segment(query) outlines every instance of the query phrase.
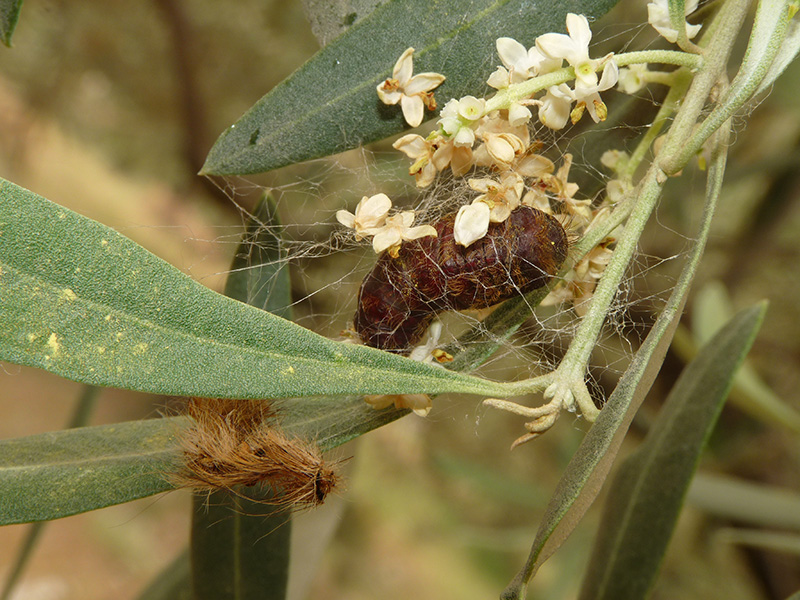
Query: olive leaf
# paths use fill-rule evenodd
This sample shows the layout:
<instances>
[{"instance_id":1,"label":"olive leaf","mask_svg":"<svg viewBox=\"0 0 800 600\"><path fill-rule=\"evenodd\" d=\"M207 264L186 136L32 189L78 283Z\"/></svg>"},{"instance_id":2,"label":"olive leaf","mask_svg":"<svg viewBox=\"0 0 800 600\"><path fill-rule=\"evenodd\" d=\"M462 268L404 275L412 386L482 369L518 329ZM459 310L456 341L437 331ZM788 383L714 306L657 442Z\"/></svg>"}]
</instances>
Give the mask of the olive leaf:
<instances>
[{"instance_id":1,"label":"olive leaf","mask_svg":"<svg viewBox=\"0 0 800 600\"><path fill-rule=\"evenodd\" d=\"M0 360L39 368L82 383L181 396L250 398L286 398L330 395L457 392L508 396L509 387L362 346L332 341L284 319L213 292L108 227L77 214L9 182L0 180L0 345Z\"/></svg>"},{"instance_id":2,"label":"olive leaf","mask_svg":"<svg viewBox=\"0 0 800 600\"><path fill-rule=\"evenodd\" d=\"M22 0L0 0L0 40L7 46L11 47L11 39L17 24L22 5Z\"/></svg>"},{"instance_id":3,"label":"olive leaf","mask_svg":"<svg viewBox=\"0 0 800 600\"><path fill-rule=\"evenodd\" d=\"M408 47L415 47L414 68L416 72L435 71L448 77L436 91L436 98L442 104L449 98L467 95L480 96L489 89L486 80L499 61L493 58L496 39L510 36L531 47L537 36L549 31L563 31L567 12L583 13L591 18L601 16L615 4L617 0L574 0L568 4L534 2L530 0L448 0L433 2L426 0L392 0L380 6L322 49L303 66L259 100L233 125L221 134L209 153L201 173L211 175L258 173L317 157L330 155L399 133L407 127L398 106L385 106L377 99L376 86L391 75L395 62Z\"/></svg>"}]
</instances>

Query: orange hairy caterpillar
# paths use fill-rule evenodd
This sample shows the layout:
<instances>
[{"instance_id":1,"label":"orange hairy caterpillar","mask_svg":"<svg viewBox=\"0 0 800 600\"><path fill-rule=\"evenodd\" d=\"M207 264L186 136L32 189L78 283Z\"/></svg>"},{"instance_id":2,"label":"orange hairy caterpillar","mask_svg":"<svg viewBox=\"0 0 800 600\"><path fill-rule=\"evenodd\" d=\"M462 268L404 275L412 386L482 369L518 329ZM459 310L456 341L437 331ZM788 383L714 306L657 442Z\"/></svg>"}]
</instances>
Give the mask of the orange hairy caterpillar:
<instances>
[{"instance_id":1,"label":"orange hairy caterpillar","mask_svg":"<svg viewBox=\"0 0 800 600\"><path fill-rule=\"evenodd\" d=\"M490 224L487 235L466 248L456 244L453 232L456 213L445 216L433 225L437 232L437 237L430 236L403 243L396 257L384 252L362 283L354 322L355 330L366 345L393 352L406 353L418 343L436 315L444 311L486 308L519 294L523 294L546 285L550 281L566 258L569 244L566 232L557 219L542 211L522 205L514 210L505 222Z\"/></svg>"},{"instance_id":2,"label":"orange hairy caterpillar","mask_svg":"<svg viewBox=\"0 0 800 600\"><path fill-rule=\"evenodd\" d=\"M318 448L312 444L289 436L276 426L274 410L268 401L206 399L191 399L187 405L187 413L194 425L180 435L183 452L184 467L174 478L177 486L190 488L199 492L230 490L239 485L249 486L260 485L268 486L275 493L264 502L295 509L323 504L326 497L337 485L338 476L334 467L324 461Z\"/></svg>"}]
</instances>

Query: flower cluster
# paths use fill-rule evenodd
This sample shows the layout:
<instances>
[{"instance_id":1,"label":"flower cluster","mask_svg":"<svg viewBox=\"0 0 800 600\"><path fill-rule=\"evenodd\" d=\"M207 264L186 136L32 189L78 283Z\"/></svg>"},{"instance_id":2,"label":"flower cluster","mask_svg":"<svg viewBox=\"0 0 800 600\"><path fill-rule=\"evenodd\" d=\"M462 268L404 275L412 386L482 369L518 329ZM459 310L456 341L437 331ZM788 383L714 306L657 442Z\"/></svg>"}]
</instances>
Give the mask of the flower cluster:
<instances>
[{"instance_id":1,"label":"flower cluster","mask_svg":"<svg viewBox=\"0 0 800 600\"><path fill-rule=\"evenodd\" d=\"M488 79L488 84L499 92L497 97L486 99L469 96L449 100L441 111L437 129L426 137L415 134L404 135L393 146L413 160L409 171L420 189L431 185L438 174L448 168L459 178L475 168L484 168L497 173L497 177L469 179L469 186L479 194L457 214L454 231L456 242L466 247L485 236L491 223L501 223L520 205L538 206L548 203L547 194L554 193L568 214L579 217L578 224L585 225L591 218L590 202L573 199L577 186L566 181L570 163L566 161L557 174L551 161L535 153L536 145L531 143L529 123L532 117L531 107L538 107L538 119L553 130L563 128L569 120L576 122L587 112L595 122L605 119L607 110L599 94L617 84L619 71L612 55L593 60L588 53L592 35L586 16L569 13L566 20L567 34L548 33L538 37L533 47L527 48L512 38L499 38L496 45L501 63ZM414 50L408 49L395 66L395 77L378 87L383 102L396 103L401 96L425 97L444 78L431 72L411 77L411 55ZM544 90L519 91L537 77L562 69L565 62L574 70L575 86L563 84ZM393 95L387 99L386 85L395 81ZM534 98L538 91L545 91L541 98Z\"/></svg>"},{"instance_id":2,"label":"flower cluster","mask_svg":"<svg viewBox=\"0 0 800 600\"><path fill-rule=\"evenodd\" d=\"M411 210L404 211L388 216L393 204L387 195L381 193L368 197L364 196L357 206L354 214L345 210L339 210L336 214L337 220L342 224L355 230L357 239L373 235L373 249L377 254L387 250L395 258L403 240L412 240L431 235L437 236L435 228L429 225L411 226L415 217L415 212Z\"/></svg>"}]
</instances>

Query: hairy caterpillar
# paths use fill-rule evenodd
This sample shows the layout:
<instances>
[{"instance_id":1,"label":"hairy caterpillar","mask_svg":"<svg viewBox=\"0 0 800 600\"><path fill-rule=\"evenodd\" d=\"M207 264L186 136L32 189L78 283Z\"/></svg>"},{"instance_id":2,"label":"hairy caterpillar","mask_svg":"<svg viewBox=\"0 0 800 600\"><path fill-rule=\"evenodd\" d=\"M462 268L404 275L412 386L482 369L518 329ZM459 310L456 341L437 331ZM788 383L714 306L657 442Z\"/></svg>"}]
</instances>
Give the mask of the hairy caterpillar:
<instances>
[{"instance_id":1,"label":"hairy caterpillar","mask_svg":"<svg viewBox=\"0 0 800 600\"><path fill-rule=\"evenodd\" d=\"M567 255L568 239L563 227L554 217L534 208L522 206L514 210L505 222L490 224L487 235L466 248L456 245L453 233L455 213L446 216L433 225L439 235L425 237L402 244L396 258L385 252L362 282L354 322L355 330L366 345L393 352L406 353L417 344L436 315L444 311L486 308L521 293L525 293L543 286L556 274Z\"/></svg>"},{"instance_id":2,"label":"hairy caterpillar","mask_svg":"<svg viewBox=\"0 0 800 600\"><path fill-rule=\"evenodd\" d=\"M267 485L275 494L268 499L265 495L264 502L282 507L297 508L316 506L323 503L326 497L338 484L338 475L334 466L324 461L318 448L311 443L289 436L278 427L275 421L275 414L270 401L210 399L195 399L189 401L186 410L194 425L180 435L180 440L183 451L183 469L172 478L177 487L188 487L197 492L220 490L232 490L237 486Z\"/></svg>"}]
</instances>

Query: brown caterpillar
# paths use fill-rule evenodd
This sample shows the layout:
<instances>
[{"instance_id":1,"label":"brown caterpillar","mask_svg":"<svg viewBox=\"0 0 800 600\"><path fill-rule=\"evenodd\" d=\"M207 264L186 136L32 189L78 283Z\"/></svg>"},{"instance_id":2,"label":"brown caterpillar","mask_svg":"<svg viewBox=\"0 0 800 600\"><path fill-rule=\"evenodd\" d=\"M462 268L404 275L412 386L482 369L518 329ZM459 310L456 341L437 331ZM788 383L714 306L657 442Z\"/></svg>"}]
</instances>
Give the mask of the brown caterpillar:
<instances>
[{"instance_id":1,"label":"brown caterpillar","mask_svg":"<svg viewBox=\"0 0 800 600\"><path fill-rule=\"evenodd\" d=\"M559 221L549 214L527 206L519 206L504 223L491 223L485 237L465 248L456 244L453 232L456 213L447 215L433 225L438 234L403 243L395 259L387 251L381 255L372 271L364 279L359 292L358 307L354 320L355 330L366 345L384 350L405 354L418 343L436 315L444 311L486 308L519 294L545 286L557 272L566 257L569 245L567 235Z\"/></svg>"},{"instance_id":2,"label":"brown caterpillar","mask_svg":"<svg viewBox=\"0 0 800 600\"><path fill-rule=\"evenodd\" d=\"M222 490L231 491L237 485L252 486L259 484L269 486L275 494L264 502L288 508L302 508L322 504L327 496L337 485L338 477L335 466L325 462L316 446L302 440L288 436L274 422L275 414L269 401L208 399L198 398L188 401L186 412L193 422L193 426L181 433L180 440L183 451L184 467L172 478L177 487L187 487L199 492Z\"/></svg>"}]
</instances>

